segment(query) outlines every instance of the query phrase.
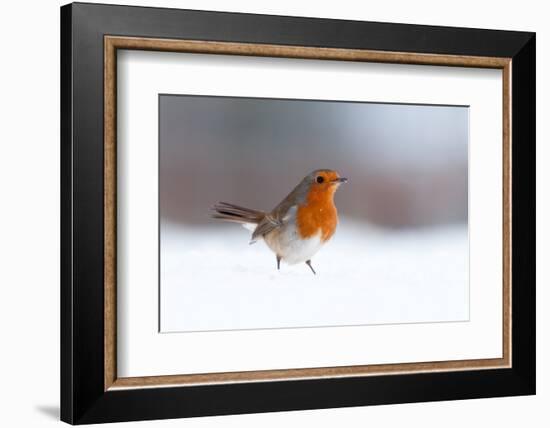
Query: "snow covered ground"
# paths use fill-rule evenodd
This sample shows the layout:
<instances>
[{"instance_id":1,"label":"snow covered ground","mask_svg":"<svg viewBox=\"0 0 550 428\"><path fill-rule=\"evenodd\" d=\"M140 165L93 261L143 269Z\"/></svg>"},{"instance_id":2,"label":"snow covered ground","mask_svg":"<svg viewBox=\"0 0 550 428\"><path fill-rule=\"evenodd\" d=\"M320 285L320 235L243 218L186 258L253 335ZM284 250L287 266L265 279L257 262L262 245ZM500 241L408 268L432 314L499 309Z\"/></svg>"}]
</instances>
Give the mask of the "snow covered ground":
<instances>
[{"instance_id":1,"label":"snow covered ground","mask_svg":"<svg viewBox=\"0 0 550 428\"><path fill-rule=\"evenodd\" d=\"M352 325L457 321L469 320L468 251L467 227L463 225L390 232L343 218L333 239L311 260L318 274L314 276L305 264L290 266L283 263L277 272L275 257L263 242L248 245L250 232L235 224L222 224L209 227L185 227L163 224L161 230L161 332L168 332Z\"/></svg>"}]
</instances>

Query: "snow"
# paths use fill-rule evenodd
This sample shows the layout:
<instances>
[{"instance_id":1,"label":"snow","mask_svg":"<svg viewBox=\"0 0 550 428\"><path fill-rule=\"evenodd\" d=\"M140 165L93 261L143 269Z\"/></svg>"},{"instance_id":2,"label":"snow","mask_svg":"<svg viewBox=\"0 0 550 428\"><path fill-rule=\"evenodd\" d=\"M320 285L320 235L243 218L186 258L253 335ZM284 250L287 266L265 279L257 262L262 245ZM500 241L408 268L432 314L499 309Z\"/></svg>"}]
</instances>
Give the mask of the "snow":
<instances>
[{"instance_id":1,"label":"snow","mask_svg":"<svg viewBox=\"0 0 550 428\"><path fill-rule=\"evenodd\" d=\"M281 264L281 270L277 272L275 256L262 241L252 245L247 244L251 233L235 224L222 224L205 227L181 226L163 223L161 229L161 259L160 306L161 332L171 332L380 324L467 321L469 316L468 253L468 234L466 225L460 225L400 231L379 229L366 224L341 219L337 233L312 260L317 276L305 264L293 265Z\"/></svg>"}]
</instances>

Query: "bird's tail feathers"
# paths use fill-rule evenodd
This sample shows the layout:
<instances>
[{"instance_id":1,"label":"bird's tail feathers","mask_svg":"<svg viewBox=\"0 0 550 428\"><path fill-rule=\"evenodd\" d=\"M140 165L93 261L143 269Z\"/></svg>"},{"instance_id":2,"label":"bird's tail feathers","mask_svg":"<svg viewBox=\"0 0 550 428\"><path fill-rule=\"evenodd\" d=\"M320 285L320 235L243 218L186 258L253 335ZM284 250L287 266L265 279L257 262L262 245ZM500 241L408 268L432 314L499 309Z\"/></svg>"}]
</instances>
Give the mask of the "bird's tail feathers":
<instances>
[{"instance_id":1,"label":"bird's tail feathers","mask_svg":"<svg viewBox=\"0 0 550 428\"><path fill-rule=\"evenodd\" d=\"M212 218L244 224L257 224L262 221L266 214L265 212L247 208L224 202L217 202L211 209L216 213L212 214Z\"/></svg>"}]
</instances>

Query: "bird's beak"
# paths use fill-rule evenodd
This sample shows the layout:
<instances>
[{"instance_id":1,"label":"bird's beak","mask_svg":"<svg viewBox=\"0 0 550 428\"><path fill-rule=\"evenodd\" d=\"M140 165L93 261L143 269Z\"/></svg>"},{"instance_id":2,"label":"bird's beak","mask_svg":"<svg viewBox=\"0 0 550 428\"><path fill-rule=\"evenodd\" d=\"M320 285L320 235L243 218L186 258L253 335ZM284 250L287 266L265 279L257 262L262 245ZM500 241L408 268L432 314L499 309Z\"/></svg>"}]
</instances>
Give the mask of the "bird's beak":
<instances>
[{"instance_id":1,"label":"bird's beak","mask_svg":"<svg viewBox=\"0 0 550 428\"><path fill-rule=\"evenodd\" d=\"M340 184L345 183L349 180L348 179L343 177L340 177L330 181L335 184Z\"/></svg>"}]
</instances>

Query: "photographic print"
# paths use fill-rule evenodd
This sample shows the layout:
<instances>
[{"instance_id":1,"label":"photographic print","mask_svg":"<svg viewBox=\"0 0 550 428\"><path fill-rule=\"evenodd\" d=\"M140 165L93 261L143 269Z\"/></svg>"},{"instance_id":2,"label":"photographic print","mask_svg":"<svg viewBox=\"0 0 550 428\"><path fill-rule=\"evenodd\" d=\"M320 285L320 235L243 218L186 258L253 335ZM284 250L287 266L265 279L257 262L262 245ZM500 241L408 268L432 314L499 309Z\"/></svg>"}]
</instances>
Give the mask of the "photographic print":
<instances>
[{"instance_id":1,"label":"photographic print","mask_svg":"<svg viewBox=\"0 0 550 428\"><path fill-rule=\"evenodd\" d=\"M469 110L467 106L398 104L317 100L278 99L159 94L160 333L184 332L469 321L468 237L468 164Z\"/></svg>"}]
</instances>

